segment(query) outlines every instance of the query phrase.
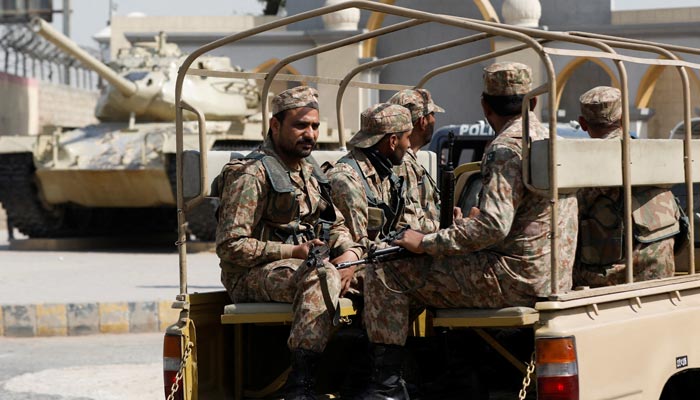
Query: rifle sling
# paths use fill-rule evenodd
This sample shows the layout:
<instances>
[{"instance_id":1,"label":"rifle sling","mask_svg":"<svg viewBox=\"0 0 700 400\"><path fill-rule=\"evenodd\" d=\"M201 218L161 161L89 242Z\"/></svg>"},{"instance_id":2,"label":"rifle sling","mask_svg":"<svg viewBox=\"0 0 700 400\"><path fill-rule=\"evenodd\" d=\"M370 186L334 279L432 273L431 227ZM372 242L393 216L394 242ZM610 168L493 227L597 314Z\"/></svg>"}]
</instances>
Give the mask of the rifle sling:
<instances>
[{"instance_id":1,"label":"rifle sling","mask_svg":"<svg viewBox=\"0 0 700 400\"><path fill-rule=\"evenodd\" d=\"M327 278L327 268L324 263L320 263L316 267L317 273L319 280L324 301L329 314L331 317L333 326L337 326L339 324L340 316L340 309L339 302L334 305L330 295Z\"/></svg>"}]
</instances>

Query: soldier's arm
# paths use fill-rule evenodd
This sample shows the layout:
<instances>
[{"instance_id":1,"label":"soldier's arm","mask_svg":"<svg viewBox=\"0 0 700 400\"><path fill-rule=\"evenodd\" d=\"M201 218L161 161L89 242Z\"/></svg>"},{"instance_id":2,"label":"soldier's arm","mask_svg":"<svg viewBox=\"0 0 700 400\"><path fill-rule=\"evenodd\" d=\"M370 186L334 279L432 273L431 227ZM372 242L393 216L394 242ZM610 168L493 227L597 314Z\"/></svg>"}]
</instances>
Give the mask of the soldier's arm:
<instances>
[{"instance_id":1,"label":"soldier's arm","mask_svg":"<svg viewBox=\"0 0 700 400\"><path fill-rule=\"evenodd\" d=\"M336 219L330 230L330 247L334 250L334 254L341 255L347 251L353 252L357 257L357 259L361 258L365 251L365 247L360 244L355 242L348 228L345 223L345 219L341 211L334 205L332 205L335 210Z\"/></svg>"},{"instance_id":2,"label":"soldier's arm","mask_svg":"<svg viewBox=\"0 0 700 400\"><path fill-rule=\"evenodd\" d=\"M477 251L488 247L501 241L508 235L517 209L522 199L525 189L522 181L521 166L521 159L517 153L506 147L499 146L493 149L486 157L482 165L483 181L483 189L478 214L471 218L463 218L455 221L451 227L439 231L425 236L422 243L426 253L433 255L451 255Z\"/></svg>"},{"instance_id":3,"label":"soldier's arm","mask_svg":"<svg viewBox=\"0 0 700 400\"><path fill-rule=\"evenodd\" d=\"M220 259L236 266L249 267L285 258L291 258L293 245L270 241L261 241L252 237L254 228L260 223L265 208L268 192L264 170L260 168L254 171L241 166L237 169L233 168L227 169L224 173L225 178L222 192L216 238L216 252Z\"/></svg>"},{"instance_id":4,"label":"soldier's arm","mask_svg":"<svg viewBox=\"0 0 700 400\"><path fill-rule=\"evenodd\" d=\"M368 205L363 186L359 179L349 166L341 164L336 166L329 172L329 178L332 190L332 198L333 202L344 218L345 225L348 229L353 241L359 244L368 249L371 242L368 237L367 233L368 217Z\"/></svg>"},{"instance_id":5,"label":"soldier's arm","mask_svg":"<svg viewBox=\"0 0 700 400\"><path fill-rule=\"evenodd\" d=\"M426 221L426 216L422 206L419 184L417 172L414 167L410 162L406 160L407 155L401 165L395 169L396 174L404 178L405 192L404 191L405 203L405 207L402 215L400 216L399 225L405 225L409 226L413 229L423 232L434 232L434 230L426 231L424 229L429 221Z\"/></svg>"},{"instance_id":6,"label":"soldier's arm","mask_svg":"<svg viewBox=\"0 0 700 400\"><path fill-rule=\"evenodd\" d=\"M421 167L421 175L420 179L424 182L421 188L420 196L422 203L424 217L422 223L422 228L424 233L433 233L438 231L440 226L440 200L438 191L434 181L430 177L428 171Z\"/></svg>"}]
</instances>

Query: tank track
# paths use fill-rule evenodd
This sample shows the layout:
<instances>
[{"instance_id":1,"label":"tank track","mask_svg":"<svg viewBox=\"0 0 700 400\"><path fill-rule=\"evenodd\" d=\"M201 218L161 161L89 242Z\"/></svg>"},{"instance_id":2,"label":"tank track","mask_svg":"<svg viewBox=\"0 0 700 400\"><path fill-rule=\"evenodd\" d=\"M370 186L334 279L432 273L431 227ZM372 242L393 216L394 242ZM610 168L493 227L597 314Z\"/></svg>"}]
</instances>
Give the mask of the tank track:
<instances>
[{"instance_id":1,"label":"tank track","mask_svg":"<svg viewBox=\"0 0 700 400\"><path fill-rule=\"evenodd\" d=\"M22 233L31 237L50 237L62 232L63 219L65 215L61 208L49 209L41 204L39 196L34 180L34 170L33 157L31 153L12 153L0 155L0 202L7 213L8 221Z\"/></svg>"},{"instance_id":2,"label":"tank track","mask_svg":"<svg viewBox=\"0 0 700 400\"><path fill-rule=\"evenodd\" d=\"M214 241L216 237L216 233L217 221L215 215L219 203L217 199L205 198L201 203L187 214L188 227L188 231L199 240L204 241ZM174 197L176 194L176 169L175 154L166 154L166 166L169 179Z\"/></svg>"},{"instance_id":3,"label":"tank track","mask_svg":"<svg viewBox=\"0 0 700 400\"><path fill-rule=\"evenodd\" d=\"M35 238L47 238L130 235L162 233L176 233L176 215L172 207L150 208L89 208L70 204L48 205L43 203L35 182L33 158L32 153L0 154L0 199L14 227L27 236Z\"/></svg>"}]
</instances>

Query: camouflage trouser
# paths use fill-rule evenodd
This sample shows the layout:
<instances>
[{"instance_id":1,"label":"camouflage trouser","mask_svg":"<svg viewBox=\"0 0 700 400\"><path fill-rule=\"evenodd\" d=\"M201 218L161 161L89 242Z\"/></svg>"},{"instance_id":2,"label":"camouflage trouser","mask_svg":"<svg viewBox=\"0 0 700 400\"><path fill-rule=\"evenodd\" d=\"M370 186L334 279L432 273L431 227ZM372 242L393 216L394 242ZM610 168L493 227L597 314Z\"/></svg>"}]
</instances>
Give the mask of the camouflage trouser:
<instances>
[{"instance_id":1,"label":"camouflage trouser","mask_svg":"<svg viewBox=\"0 0 700 400\"><path fill-rule=\"evenodd\" d=\"M674 238L669 238L654 243L646 244L637 243L634 248L633 267L633 276L634 282L669 277L673 276L675 271L674 252ZM620 263L607 266L592 266L577 264L573 271L574 286L586 286L593 287L608 286L626 283L626 267L623 259Z\"/></svg>"},{"instance_id":2,"label":"camouflage trouser","mask_svg":"<svg viewBox=\"0 0 700 400\"><path fill-rule=\"evenodd\" d=\"M222 270L222 282L234 302L279 302L292 303L294 317L288 342L289 349L301 349L322 352L325 348L330 336L333 327L331 318L327 311L316 270L307 266L303 259L287 259L273 262L262 266L252 268L242 275L238 273L229 273ZM333 303L337 305L340 289L340 276L338 272L330 263L326 264L329 293Z\"/></svg>"},{"instance_id":3,"label":"camouflage trouser","mask_svg":"<svg viewBox=\"0 0 700 400\"><path fill-rule=\"evenodd\" d=\"M389 344L404 345L408 334L409 324L409 305L411 301L430 307L439 308L499 308L513 304L513 296L504 294L497 275L494 271L494 266L501 262L496 254L486 252L477 252L460 256L437 258L426 256L404 259L368 267L365 282L365 307L364 322L371 342Z\"/></svg>"}]
</instances>

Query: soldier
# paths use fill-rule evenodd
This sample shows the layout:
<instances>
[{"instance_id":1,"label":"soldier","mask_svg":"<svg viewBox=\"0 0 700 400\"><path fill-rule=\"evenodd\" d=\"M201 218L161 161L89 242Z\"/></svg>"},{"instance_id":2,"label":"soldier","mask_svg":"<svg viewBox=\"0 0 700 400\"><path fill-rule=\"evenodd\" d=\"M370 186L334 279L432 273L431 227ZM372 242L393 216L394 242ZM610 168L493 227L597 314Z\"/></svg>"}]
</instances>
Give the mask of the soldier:
<instances>
[{"instance_id":1,"label":"soldier","mask_svg":"<svg viewBox=\"0 0 700 400\"><path fill-rule=\"evenodd\" d=\"M343 215L354 240L367 248L396 230L405 208L403 179L394 174L393 167L400 165L410 146L410 138L412 127L410 112L405 107L384 103L380 103L370 107L361 114L361 129L347 143L354 148L346 155L336 162L335 166L327 172L332 189L333 201ZM354 266L349 268L354 271Z\"/></svg>"},{"instance_id":2,"label":"soldier","mask_svg":"<svg viewBox=\"0 0 700 400\"><path fill-rule=\"evenodd\" d=\"M219 190L222 194L216 238L217 250L222 270L222 282L234 302L285 302L293 304L294 317L288 342L292 355L292 370L288 378L286 399L314 399L314 367L326 345L332 329L332 322L324 302L317 270L304 263L312 246L324 244L321 239L326 239L331 250L331 263L356 260L362 255L364 248L352 240L341 214L331 203L328 180L310 155L318 138L319 117L316 89L302 86L282 92L272 100L272 116L267 137L261 147L244 158L232 161L224 167L219 180ZM326 262L328 293L333 304L337 304L342 278L340 273L330 264Z\"/></svg>"},{"instance_id":3,"label":"soldier","mask_svg":"<svg viewBox=\"0 0 700 400\"><path fill-rule=\"evenodd\" d=\"M334 203L342 213L354 240L362 244L367 248L388 246L383 240L398 229L404 214L414 204L405 204L404 178L395 174L395 167L402 164L405 155L410 149L410 137L413 127L409 110L399 105L380 103L370 107L361 114L361 129L348 141L351 151L339 160L327 173L331 184ZM350 361L352 374L348 385L342 389L342 397L356 398L357 393L364 389L364 383L368 380L369 358L366 352L356 354ZM353 267L346 268L353 273L353 280L342 288L343 293L348 289L352 295L360 295L363 290L364 270ZM419 313L417 307L412 307L413 314ZM411 215L417 215L417 211L412 211Z\"/></svg>"},{"instance_id":4,"label":"soldier","mask_svg":"<svg viewBox=\"0 0 700 400\"><path fill-rule=\"evenodd\" d=\"M551 213L549 199L528 191L522 180L522 131L521 108L523 97L531 88L530 67L519 63L501 62L484 69L484 89L481 103L486 118L497 135L485 152L482 162L483 187L478 210L465 218L457 218L451 227L427 235L408 229L403 237L393 242L412 252L426 256L395 261L368 267L365 285L365 323L371 343L374 366L372 381L363 399L404 399L405 390L401 376L402 351L408 332L409 300L413 299L428 306L443 308L467 307L496 308L511 306L533 306L537 300L551 293L550 233ZM577 222L576 199L572 196L565 196L559 201L560 257L558 290L571 289L571 272L576 244ZM530 113L529 136L534 140L547 138L547 132L538 121L534 113ZM529 109L534 108L536 101L532 98Z\"/></svg>"},{"instance_id":5,"label":"soldier","mask_svg":"<svg viewBox=\"0 0 700 400\"><path fill-rule=\"evenodd\" d=\"M604 286L624 283L626 279L624 252L623 194L621 188L588 188L577 191L580 212L579 249L574 275L574 286ZM633 198L633 216L635 242L633 255L634 281L639 281L674 276L674 235L679 232L678 220L680 213L672 193L664 188L650 187L634 187L632 192ZM620 91L616 88L601 86L588 91L579 98L581 114L579 122L583 130L588 132L591 138L613 140L622 140L621 117L622 112Z\"/></svg>"},{"instance_id":6,"label":"soldier","mask_svg":"<svg viewBox=\"0 0 700 400\"><path fill-rule=\"evenodd\" d=\"M439 229L440 221L440 198L436 183L422 165L418 163L416 154L422 147L430 142L434 131L436 111L441 113L445 111L433 102L430 92L425 89L406 89L398 92L389 99L389 103L396 104L406 107L411 113L413 128L410 137L411 146L408 150L403 163L397 168L397 174L403 178L406 186L406 200L407 206L403 216L403 221L409 226L423 233L433 233Z\"/></svg>"}]
</instances>

